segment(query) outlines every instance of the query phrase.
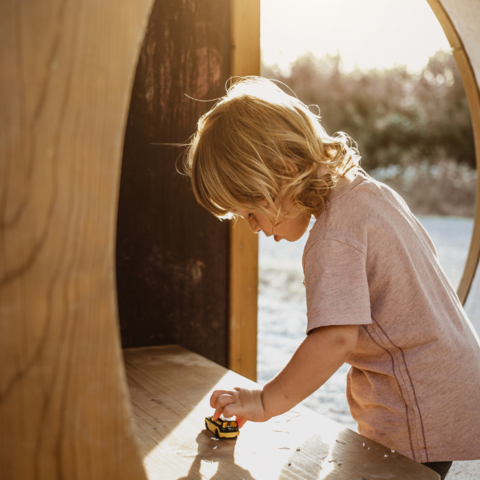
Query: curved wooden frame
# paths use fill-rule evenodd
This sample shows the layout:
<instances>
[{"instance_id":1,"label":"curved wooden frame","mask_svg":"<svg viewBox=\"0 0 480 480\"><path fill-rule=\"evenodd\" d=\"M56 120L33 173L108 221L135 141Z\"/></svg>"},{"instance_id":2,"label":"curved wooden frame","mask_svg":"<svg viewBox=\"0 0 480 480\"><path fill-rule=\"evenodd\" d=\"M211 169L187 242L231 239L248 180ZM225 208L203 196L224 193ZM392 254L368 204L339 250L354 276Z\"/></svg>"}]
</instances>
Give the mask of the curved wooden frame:
<instances>
[{"instance_id":1,"label":"curved wooden frame","mask_svg":"<svg viewBox=\"0 0 480 480\"><path fill-rule=\"evenodd\" d=\"M116 302L115 265L115 235L123 138L136 65L153 0L105 0L101 2L60 2L56 0L33 2L7 0L0 3L0 185L0 476L10 479L144 479L145 475L131 422L131 409L121 354Z\"/></svg>"},{"instance_id":2,"label":"curved wooden frame","mask_svg":"<svg viewBox=\"0 0 480 480\"><path fill-rule=\"evenodd\" d=\"M471 63L460 36L447 12L439 0L427 0L443 29L450 44L463 80L466 93L470 108L476 149L477 173L480 167L480 93L476 78ZM477 174L477 192L474 225L470 247L464 271L457 293L462 305L466 301L477 267L480 256L480 175Z\"/></svg>"},{"instance_id":3,"label":"curved wooden frame","mask_svg":"<svg viewBox=\"0 0 480 480\"><path fill-rule=\"evenodd\" d=\"M0 284L0 472L11 480L27 478L123 478L131 480L145 478L132 424L124 367L121 358L116 302L114 253L120 167L124 133L135 69L154 0L89 2L60 2L52 0L37 3L8 0L0 4L0 60L3 68L0 83ZM256 374L257 238L240 223L231 232L231 276L230 331L232 368L254 379ZM259 31L260 0L232 0L233 44L232 75L260 74Z\"/></svg>"}]
</instances>

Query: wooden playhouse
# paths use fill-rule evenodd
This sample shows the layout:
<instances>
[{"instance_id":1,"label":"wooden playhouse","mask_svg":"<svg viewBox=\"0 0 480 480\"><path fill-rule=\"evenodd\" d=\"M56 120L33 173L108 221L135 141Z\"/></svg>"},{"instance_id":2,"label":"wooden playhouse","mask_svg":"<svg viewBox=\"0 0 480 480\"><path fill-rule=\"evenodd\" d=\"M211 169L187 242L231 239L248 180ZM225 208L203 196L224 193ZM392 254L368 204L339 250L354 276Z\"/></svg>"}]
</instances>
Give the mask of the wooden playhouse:
<instances>
[{"instance_id":1,"label":"wooden playhouse","mask_svg":"<svg viewBox=\"0 0 480 480\"><path fill-rule=\"evenodd\" d=\"M202 427L212 389L250 384L256 377L257 242L245 223L219 222L196 205L187 180L175 171L180 149L159 144L183 142L194 132L196 120L210 105L188 99L215 99L223 94L225 83L232 75L259 75L260 0L105 0L101 2L47 0L40 2L6 0L0 3L0 395L0 478L7 480L99 479L257 478L327 478L331 479L370 478L439 478L433 472L370 441L369 455L362 445L366 439L302 408L264 424L249 424L237 441L214 442ZM465 0L428 0L450 41L466 87L480 157L480 3ZM479 315L480 279L474 280L480 252L480 209L477 203L474 231L465 272L458 293L472 316Z\"/></svg>"}]
</instances>

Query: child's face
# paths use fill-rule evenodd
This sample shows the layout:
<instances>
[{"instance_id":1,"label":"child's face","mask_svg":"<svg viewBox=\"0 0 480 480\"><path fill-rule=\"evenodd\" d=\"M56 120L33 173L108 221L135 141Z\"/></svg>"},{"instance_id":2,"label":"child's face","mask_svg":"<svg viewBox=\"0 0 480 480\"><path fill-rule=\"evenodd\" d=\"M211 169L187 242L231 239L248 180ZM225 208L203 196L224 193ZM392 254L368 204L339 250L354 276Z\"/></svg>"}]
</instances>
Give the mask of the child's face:
<instances>
[{"instance_id":1,"label":"child's face","mask_svg":"<svg viewBox=\"0 0 480 480\"><path fill-rule=\"evenodd\" d=\"M268 216L263 213L232 212L246 218L253 232L256 233L263 231L267 237L274 236L274 240L278 242L282 239L292 242L299 240L304 234L308 228L310 221L310 215L303 214L299 214L291 206L288 202L284 202L281 212L285 211L285 214L281 213L277 218L277 213L271 207L267 210L272 214Z\"/></svg>"}]
</instances>

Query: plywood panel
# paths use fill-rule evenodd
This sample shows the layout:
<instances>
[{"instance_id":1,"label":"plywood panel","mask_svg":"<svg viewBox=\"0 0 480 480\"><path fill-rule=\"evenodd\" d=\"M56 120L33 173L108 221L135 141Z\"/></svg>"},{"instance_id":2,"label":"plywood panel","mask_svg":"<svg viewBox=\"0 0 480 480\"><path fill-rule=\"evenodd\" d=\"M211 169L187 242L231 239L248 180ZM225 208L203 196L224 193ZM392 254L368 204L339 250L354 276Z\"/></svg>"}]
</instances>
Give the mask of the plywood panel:
<instances>
[{"instance_id":1,"label":"plywood panel","mask_svg":"<svg viewBox=\"0 0 480 480\"><path fill-rule=\"evenodd\" d=\"M237 386L255 389L256 384L193 353L175 346L124 350L125 361L134 411L134 419L146 470L150 480L210 479L223 480L288 480L348 480L374 479L407 480L439 480L438 474L416 462L335 423L303 407L296 407L289 412L264 423L247 422L237 440L216 440L204 427L204 417L213 414L208 401L213 390Z\"/></svg>"},{"instance_id":2,"label":"plywood panel","mask_svg":"<svg viewBox=\"0 0 480 480\"><path fill-rule=\"evenodd\" d=\"M0 5L0 185L0 477L7 480L46 479L140 479L144 476L130 423L130 411L120 350L116 310L114 267L115 221L123 134L136 62L152 2L148 0L91 2L46 0L40 2L4 0Z\"/></svg>"},{"instance_id":3,"label":"plywood panel","mask_svg":"<svg viewBox=\"0 0 480 480\"><path fill-rule=\"evenodd\" d=\"M225 92L225 84L230 75L230 4L222 0L163 0L155 3L138 64L126 132L119 206L117 249L117 274L121 330L123 346L128 347L176 343L191 349L223 365L228 364L228 222L221 222L196 203L188 180L176 171L183 149L159 144L185 143L194 132L198 118L213 105L205 101L221 97Z\"/></svg>"}]
</instances>

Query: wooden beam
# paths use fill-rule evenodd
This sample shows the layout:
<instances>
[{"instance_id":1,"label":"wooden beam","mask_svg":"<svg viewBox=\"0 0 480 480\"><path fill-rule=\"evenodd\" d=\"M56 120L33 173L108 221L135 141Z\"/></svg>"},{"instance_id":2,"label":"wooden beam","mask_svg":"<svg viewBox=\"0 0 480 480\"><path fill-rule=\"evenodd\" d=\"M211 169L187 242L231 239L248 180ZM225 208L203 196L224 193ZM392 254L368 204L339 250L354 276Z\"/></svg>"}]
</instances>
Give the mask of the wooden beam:
<instances>
[{"instance_id":1,"label":"wooden beam","mask_svg":"<svg viewBox=\"0 0 480 480\"><path fill-rule=\"evenodd\" d=\"M122 364L116 308L114 245L122 144L135 68L151 6L152 0L107 0L96 2L44 0L40 2L4 0L0 7L0 202L0 478L9 480L104 479L140 480L145 478L133 430L124 369Z\"/></svg>"},{"instance_id":2,"label":"wooden beam","mask_svg":"<svg viewBox=\"0 0 480 480\"><path fill-rule=\"evenodd\" d=\"M257 309L258 287L258 237L253 234L247 222L242 219L230 224L230 256L229 341L229 368L234 371L252 380L256 380L257 344ZM231 76L260 75L260 0L231 0L232 55L231 60Z\"/></svg>"},{"instance_id":3,"label":"wooden beam","mask_svg":"<svg viewBox=\"0 0 480 480\"><path fill-rule=\"evenodd\" d=\"M471 63L460 36L451 19L439 0L427 0L443 29L452 48L459 70L461 74L470 108L476 151L477 172L480 172L480 94L479 89ZM469 251L464 271L457 293L461 302L465 303L468 294L476 271L480 256L480 175L477 174L477 192L473 232Z\"/></svg>"},{"instance_id":4,"label":"wooden beam","mask_svg":"<svg viewBox=\"0 0 480 480\"><path fill-rule=\"evenodd\" d=\"M231 71L232 76L237 76L260 75L261 60L260 55L260 0L231 0L231 16L232 46Z\"/></svg>"}]
</instances>

